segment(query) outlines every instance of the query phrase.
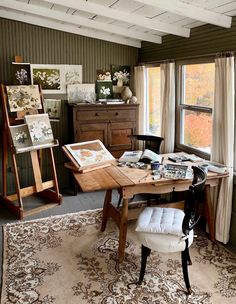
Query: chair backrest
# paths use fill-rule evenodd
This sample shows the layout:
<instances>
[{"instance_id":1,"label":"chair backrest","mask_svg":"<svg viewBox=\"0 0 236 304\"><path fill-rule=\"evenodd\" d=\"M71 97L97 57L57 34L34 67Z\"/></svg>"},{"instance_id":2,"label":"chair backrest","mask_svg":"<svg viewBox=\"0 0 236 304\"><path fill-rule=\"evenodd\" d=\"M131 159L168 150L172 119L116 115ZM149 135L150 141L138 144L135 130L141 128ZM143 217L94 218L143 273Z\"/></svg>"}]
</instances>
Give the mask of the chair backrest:
<instances>
[{"instance_id":1,"label":"chair backrest","mask_svg":"<svg viewBox=\"0 0 236 304\"><path fill-rule=\"evenodd\" d=\"M128 137L130 137L132 141L142 141L145 149L148 149L158 154L160 153L160 146L164 138L152 135L132 135Z\"/></svg>"},{"instance_id":2,"label":"chair backrest","mask_svg":"<svg viewBox=\"0 0 236 304\"><path fill-rule=\"evenodd\" d=\"M185 215L183 221L182 228L184 235L188 235L189 231L192 230L197 223L200 217L199 215L196 219L196 214L198 203L199 198L204 189L207 175L206 174L201 168L194 166L192 166L193 172L193 179L192 184L189 188L187 192L187 196L185 200L185 205L184 209Z\"/></svg>"}]
</instances>

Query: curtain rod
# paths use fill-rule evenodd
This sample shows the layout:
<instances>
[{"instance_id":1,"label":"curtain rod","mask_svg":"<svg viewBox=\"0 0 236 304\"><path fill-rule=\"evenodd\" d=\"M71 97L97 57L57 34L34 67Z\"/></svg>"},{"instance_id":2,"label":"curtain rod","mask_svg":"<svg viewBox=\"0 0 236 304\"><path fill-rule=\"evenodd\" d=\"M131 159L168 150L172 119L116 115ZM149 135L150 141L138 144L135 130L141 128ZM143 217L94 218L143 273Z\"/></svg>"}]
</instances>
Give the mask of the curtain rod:
<instances>
[{"instance_id":1,"label":"curtain rod","mask_svg":"<svg viewBox=\"0 0 236 304\"><path fill-rule=\"evenodd\" d=\"M178 61L190 59L203 58L212 57L216 57L220 55L218 54L229 54L234 55L234 51L224 51L220 52L206 54L198 55L191 56L181 57L174 59L164 59L152 61L146 62L142 62L137 65L150 65L154 64L163 63L168 61L172 62L173 61Z\"/></svg>"}]
</instances>

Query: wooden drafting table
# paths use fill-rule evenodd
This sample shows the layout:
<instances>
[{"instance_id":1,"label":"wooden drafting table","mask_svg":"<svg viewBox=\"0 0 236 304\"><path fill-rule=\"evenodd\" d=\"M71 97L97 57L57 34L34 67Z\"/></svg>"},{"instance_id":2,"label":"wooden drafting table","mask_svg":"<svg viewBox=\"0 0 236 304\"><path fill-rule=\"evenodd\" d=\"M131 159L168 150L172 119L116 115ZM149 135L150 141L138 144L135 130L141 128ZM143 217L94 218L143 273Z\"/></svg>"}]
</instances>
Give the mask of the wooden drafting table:
<instances>
[{"instance_id":1,"label":"wooden drafting table","mask_svg":"<svg viewBox=\"0 0 236 304\"><path fill-rule=\"evenodd\" d=\"M119 229L119 240L118 257L120 262L122 262L124 258L127 227L129 216L128 204L130 199L136 194L143 193L148 193L159 194L170 193L173 191L184 191L188 189L192 181L191 179L180 180L168 179L162 178L158 180L153 180L151 174L151 170L144 170L125 167L120 167L112 165L108 167L81 174L77 172L72 171L75 178L83 192L91 192L99 190L106 190L106 193L104 201L102 224L101 230L104 231L106 227L107 220L111 217L116 223ZM210 188L218 185L221 179L228 177L228 173L220 174L208 172L206 184L204 192L206 217L209 227L210 239L214 241L215 229L215 217L212 204L210 197ZM123 200L122 205L119 209L112 204L112 189L117 189L121 193ZM195 165L192 162L184 163L190 166ZM164 163L167 162L167 155L164 155Z\"/></svg>"}]
</instances>

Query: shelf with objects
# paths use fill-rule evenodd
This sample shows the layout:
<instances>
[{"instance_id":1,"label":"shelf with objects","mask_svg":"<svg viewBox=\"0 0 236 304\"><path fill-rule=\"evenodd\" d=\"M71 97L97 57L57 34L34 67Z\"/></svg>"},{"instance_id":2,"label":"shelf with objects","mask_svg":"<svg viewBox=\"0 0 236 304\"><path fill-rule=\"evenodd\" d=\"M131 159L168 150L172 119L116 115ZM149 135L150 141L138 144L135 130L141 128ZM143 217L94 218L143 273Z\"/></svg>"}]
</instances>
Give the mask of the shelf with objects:
<instances>
[{"instance_id":1,"label":"shelf with objects","mask_svg":"<svg viewBox=\"0 0 236 304\"><path fill-rule=\"evenodd\" d=\"M55 162L53 152L53 147L58 146L58 140L54 139L48 115L44 110L43 97L40 86L36 85L12 85L6 86L1 83L0 90L3 114L2 135L2 194L0 198L0 202L8 207L8 209L20 219L61 204L62 200L62 196L59 191ZM34 185L29 186L22 188L20 182L20 169L17 164L18 154L29 153L31 161L34 180ZM23 198L27 197L32 195L36 195L42 197L46 203L41 206L28 210L24 210L23 202ZM47 154L48 152L51 165L51 179L43 181L42 151L44 148ZM13 173L15 184L15 194L9 194L9 183L7 179L7 173L10 168Z\"/></svg>"}]
</instances>

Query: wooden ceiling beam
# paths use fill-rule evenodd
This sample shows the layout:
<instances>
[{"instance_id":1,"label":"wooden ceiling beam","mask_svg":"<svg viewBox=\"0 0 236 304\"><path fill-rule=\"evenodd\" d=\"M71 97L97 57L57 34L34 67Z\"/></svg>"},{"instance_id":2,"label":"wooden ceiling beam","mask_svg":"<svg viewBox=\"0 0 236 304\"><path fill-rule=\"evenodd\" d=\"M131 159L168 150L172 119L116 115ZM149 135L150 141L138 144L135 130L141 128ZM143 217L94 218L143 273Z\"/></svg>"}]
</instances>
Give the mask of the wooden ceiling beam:
<instances>
[{"instance_id":1,"label":"wooden ceiling beam","mask_svg":"<svg viewBox=\"0 0 236 304\"><path fill-rule=\"evenodd\" d=\"M136 0L136 1L146 5L152 6L156 8L159 8L178 15L194 19L203 22L223 27L227 28L231 28L232 19L231 17L206 9L187 3L177 0L164 0L166 1L160 0Z\"/></svg>"},{"instance_id":2,"label":"wooden ceiling beam","mask_svg":"<svg viewBox=\"0 0 236 304\"><path fill-rule=\"evenodd\" d=\"M114 25L96 21L76 15L67 14L63 12L61 12L43 7L38 5L23 3L18 1L12 0L1 0L1 6L8 8L14 9L18 11L25 12L41 17L45 17L64 22L69 24L73 24L79 26L83 26L87 28L91 28L97 31L102 31L133 39L135 39L152 42L153 43L161 43L163 39L159 36L146 33L139 32L135 30L125 28Z\"/></svg>"},{"instance_id":3,"label":"wooden ceiling beam","mask_svg":"<svg viewBox=\"0 0 236 304\"><path fill-rule=\"evenodd\" d=\"M22 13L17 13L12 11L0 10L0 17L12 20L16 20L22 22L31 24L44 27L61 31L71 33L88 37L102 40L116 43L130 46L138 48L141 48L141 42L137 40L129 39L120 36L112 35L104 33L98 31L94 31L87 29L77 28L79 27L59 23L54 21L49 20L41 17L26 15Z\"/></svg>"},{"instance_id":4,"label":"wooden ceiling beam","mask_svg":"<svg viewBox=\"0 0 236 304\"><path fill-rule=\"evenodd\" d=\"M91 13L97 15L107 17L116 20L132 24L149 29L150 30L154 30L169 34L185 37L190 37L190 29L154 20L142 16L135 13L129 13L102 5L80 0L42 0L44 1L64 6L75 9L75 10L79 10Z\"/></svg>"}]
</instances>

